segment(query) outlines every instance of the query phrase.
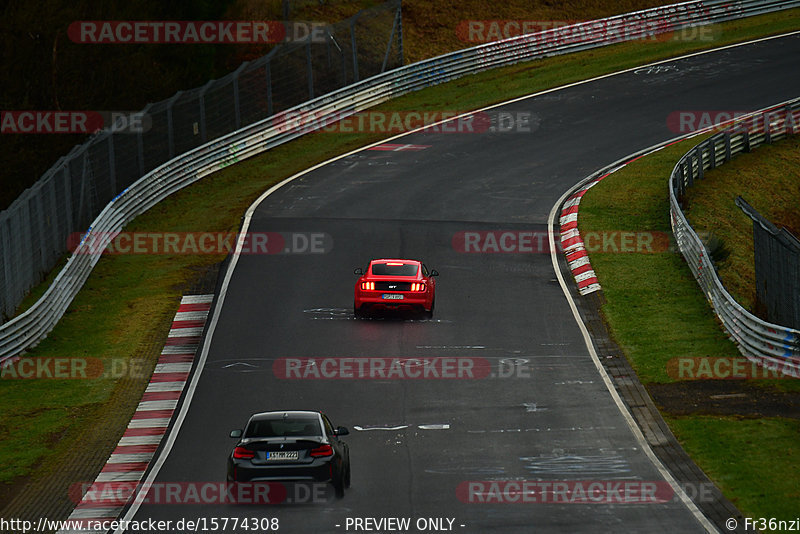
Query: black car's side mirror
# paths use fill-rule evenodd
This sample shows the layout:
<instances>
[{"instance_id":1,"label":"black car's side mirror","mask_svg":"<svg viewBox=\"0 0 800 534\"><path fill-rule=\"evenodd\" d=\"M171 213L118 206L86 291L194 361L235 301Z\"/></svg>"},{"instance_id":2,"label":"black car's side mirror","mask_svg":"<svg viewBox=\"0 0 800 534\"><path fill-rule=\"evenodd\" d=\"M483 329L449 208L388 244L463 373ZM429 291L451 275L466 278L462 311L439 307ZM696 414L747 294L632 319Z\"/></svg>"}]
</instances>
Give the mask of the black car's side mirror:
<instances>
[{"instance_id":1,"label":"black car's side mirror","mask_svg":"<svg viewBox=\"0 0 800 534\"><path fill-rule=\"evenodd\" d=\"M349 435L349 430L345 427L339 426L334 430L335 435L340 436Z\"/></svg>"},{"instance_id":2,"label":"black car's side mirror","mask_svg":"<svg viewBox=\"0 0 800 534\"><path fill-rule=\"evenodd\" d=\"M430 275L430 277L440 276L438 271L434 269L435 270L431 270Z\"/></svg>"},{"instance_id":3,"label":"black car's side mirror","mask_svg":"<svg viewBox=\"0 0 800 534\"><path fill-rule=\"evenodd\" d=\"M352 272L357 275L363 275L363 272L362 268L357 268Z\"/></svg>"},{"instance_id":4,"label":"black car's side mirror","mask_svg":"<svg viewBox=\"0 0 800 534\"><path fill-rule=\"evenodd\" d=\"M232 430L230 433L230 437L233 438L241 438L241 437L243 433L241 429L235 429L237 430Z\"/></svg>"}]
</instances>

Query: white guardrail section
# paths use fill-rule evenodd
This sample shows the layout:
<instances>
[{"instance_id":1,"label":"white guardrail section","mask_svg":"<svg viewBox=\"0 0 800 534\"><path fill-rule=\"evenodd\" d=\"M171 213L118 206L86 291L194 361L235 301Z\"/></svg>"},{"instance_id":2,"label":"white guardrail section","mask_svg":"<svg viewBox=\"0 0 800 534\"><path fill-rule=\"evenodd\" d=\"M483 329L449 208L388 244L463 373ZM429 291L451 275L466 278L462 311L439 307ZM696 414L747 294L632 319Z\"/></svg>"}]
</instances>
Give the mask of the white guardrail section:
<instances>
[{"instance_id":1,"label":"white guardrail section","mask_svg":"<svg viewBox=\"0 0 800 534\"><path fill-rule=\"evenodd\" d=\"M743 0L708 0L689 2L659 7L506 39L447 54L389 71L309 101L287 111L253 124L179 156L145 175L112 200L94 221L87 234L92 234L92 245L88 246L86 236L46 292L31 308L0 327L0 362L33 346L46 336L62 316L99 259L98 248L102 249L131 220L174 192L226 166L268 150L328 124L406 93L492 68L529 60L589 49L625 41L654 39L654 36L686 28L737 19L800 6L800 0L787 1Z\"/></svg>"},{"instance_id":2,"label":"white guardrail section","mask_svg":"<svg viewBox=\"0 0 800 534\"><path fill-rule=\"evenodd\" d=\"M736 125L714 135L694 147L679 160L671 174L669 184L670 214L672 230L679 248L699 284L728 333L744 356L769 369L776 370L793 377L800 377L800 331L764 321L750 313L737 303L725 289L717 275L708 250L688 222L681 208L680 201L687 189L698 179L702 179L705 170L714 168L728 161L735 155L800 132L800 97L773 109L749 115Z\"/></svg>"}]
</instances>

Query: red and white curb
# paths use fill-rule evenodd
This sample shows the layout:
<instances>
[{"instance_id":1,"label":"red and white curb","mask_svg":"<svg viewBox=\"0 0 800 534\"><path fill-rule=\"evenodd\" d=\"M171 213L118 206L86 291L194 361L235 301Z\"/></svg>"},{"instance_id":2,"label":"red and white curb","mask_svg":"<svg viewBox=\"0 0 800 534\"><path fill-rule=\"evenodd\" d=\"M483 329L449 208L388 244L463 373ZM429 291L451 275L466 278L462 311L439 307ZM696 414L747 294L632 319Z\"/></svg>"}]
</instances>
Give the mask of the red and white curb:
<instances>
[{"instance_id":1,"label":"red and white curb","mask_svg":"<svg viewBox=\"0 0 800 534\"><path fill-rule=\"evenodd\" d=\"M596 274L592 268L584 243L579 232L577 222L579 205L586 192L609 174L609 173L590 181L567 199L563 204L559 220L562 249L566 256L568 265L578 286L578 290L581 295L586 295L602 289L598 281Z\"/></svg>"},{"instance_id":2,"label":"red and white curb","mask_svg":"<svg viewBox=\"0 0 800 534\"><path fill-rule=\"evenodd\" d=\"M95 485L87 487L79 503L69 517L69 521L77 521L88 526L97 521L112 521L117 519L125 507L120 500L120 495L136 495L133 490L142 479L166 431L190 373L194 357L200 345L203 331L214 295L195 295L183 297L170 329L169 335L148 386L123 436L104 467L95 480ZM65 534L72 531L58 531Z\"/></svg>"}]
</instances>

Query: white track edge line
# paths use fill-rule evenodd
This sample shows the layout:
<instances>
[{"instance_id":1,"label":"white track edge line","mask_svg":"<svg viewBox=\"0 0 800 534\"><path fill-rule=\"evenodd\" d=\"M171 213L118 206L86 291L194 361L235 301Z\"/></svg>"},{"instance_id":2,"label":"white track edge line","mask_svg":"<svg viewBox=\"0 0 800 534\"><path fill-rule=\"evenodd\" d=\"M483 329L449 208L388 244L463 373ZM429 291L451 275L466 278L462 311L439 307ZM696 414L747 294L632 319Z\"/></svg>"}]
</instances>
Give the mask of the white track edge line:
<instances>
[{"instance_id":1,"label":"white track edge line","mask_svg":"<svg viewBox=\"0 0 800 534\"><path fill-rule=\"evenodd\" d=\"M800 34L799 30L782 34L742 42L680 56L630 68L527 95L475 110L381 140L324 161L287 178L270 188L252 203L245 214L240 235L245 235L253 215L259 204L280 188L305 175L321 167L367 149L443 123L452 121L469 115L571 87L590 83L609 77L630 72L642 68L685 59L732 48ZM166 440L148 473L145 483L151 485L171 451L189 408L207 358L211 340L217 324L232 275L238 260L243 242L239 239L224 278L202 347L197 366L186 389L186 394L172 427L166 436ZM125 514L124 519L129 521L135 515L141 505L144 496L138 494ZM704 133L700 131L681 137L687 138ZM123 534L123 529L117 529L114 534Z\"/></svg>"},{"instance_id":2,"label":"white track edge line","mask_svg":"<svg viewBox=\"0 0 800 534\"><path fill-rule=\"evenodd\" d=\"M555 248L553 224L558 210L563 201L579 186L574 186L560 197L553 206L548 218L548 234L551 250L551 262L560 285L574 317L583 337L584 342L595 366L617 407L645 454L664 479L669 483L673 490L699 523L707 532L718 533L719 531L686 494L672 475L655 454L629 410L617 391L608 374L599 359L589 332L578 311L574 300L568 288L558 263L558 253ZM646 149L642 155L651 154L676 140L670 140L658 144ZM636 156L630 155L622 159L627 161ZM579 184L584 182L597 174L582 180Z\"/></svg>"}]
</instances>

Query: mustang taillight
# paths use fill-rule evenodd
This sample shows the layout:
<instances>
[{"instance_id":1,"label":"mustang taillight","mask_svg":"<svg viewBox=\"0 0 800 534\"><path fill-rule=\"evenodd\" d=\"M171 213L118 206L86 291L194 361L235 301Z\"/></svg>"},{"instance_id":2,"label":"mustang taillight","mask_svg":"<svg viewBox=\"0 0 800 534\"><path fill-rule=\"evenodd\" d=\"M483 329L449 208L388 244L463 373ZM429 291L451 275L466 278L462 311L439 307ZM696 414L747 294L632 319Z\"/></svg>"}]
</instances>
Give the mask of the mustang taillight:
<instances>
[{"instance_id":1,"label":"mustang taillight","mask_svg":"<svg viewBox=\"0 0 800 534\"><path fill-rule=\"evenodd\" d=\"M375 283L373 282L362 282L361 286L362 290L374 290L375 288Z\"/></svg>"},{"instance_id":2,"label":"mustang taillight","mask_svg":"<svg viewBox=\"0 0 800 534\"><path fill-rule=\"evenodd\" d=\"M418 292L425 291L426 285L425 287L425 283L412 283L411 286L411 291Z\"/></svg>"},{"instance_id":3,"label":"mustang taillight","mask_svg":"<svg viewBox=\"0 0 800 534\"><path fill-rule=\"evenodd\" d=\"M310 451L310 455L313 457L324 457L333 455L333 448L329 445L322 445L319 447L315 448Z\"/></svg>"},{"instance_id":4,"label":"mustang taillight","mask_svg":"<svg viewBox=\"0 0 800 534\"><path fill-rule=\"evenodd\" d=\"M250 458L254 458L255 452L251 450L245 448L245 447L238 446L234 448L233 457L236 458L245 459Z\"/></svg>"}]
</instances>

